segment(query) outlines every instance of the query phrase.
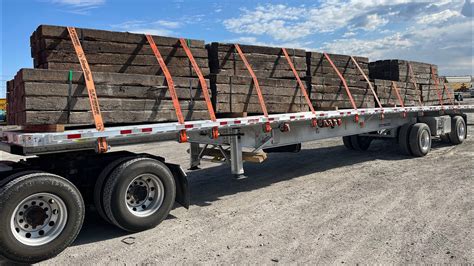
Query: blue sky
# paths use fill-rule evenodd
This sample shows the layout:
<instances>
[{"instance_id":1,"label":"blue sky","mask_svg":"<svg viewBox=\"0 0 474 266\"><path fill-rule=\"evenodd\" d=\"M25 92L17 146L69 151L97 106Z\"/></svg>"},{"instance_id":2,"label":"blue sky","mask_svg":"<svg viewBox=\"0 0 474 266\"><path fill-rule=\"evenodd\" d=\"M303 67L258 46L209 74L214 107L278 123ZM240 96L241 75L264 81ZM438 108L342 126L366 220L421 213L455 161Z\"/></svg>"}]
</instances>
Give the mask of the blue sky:
<instances>
[{"instance_id":1,"label":"blue sky","mask_svg":"<svg viewBox=\"0 0 474 266\"><path fill-rule=\"evenodd\" d=\"M29 37L39 24L47 24L82 27L121 31L140 32L213 41L237 42L303 48L320 51L366 56L371 60L397 58L434 63L440 65L440 74L451 75L473 75L473 3L469 0L408 1L404 0L363 0L277 1L181 0L155 1L147 0L1 0L1 49L0 97L4 95L5 81L11 79L19 68L32 67L29 44Z\"/></svg>"}]
</instances>

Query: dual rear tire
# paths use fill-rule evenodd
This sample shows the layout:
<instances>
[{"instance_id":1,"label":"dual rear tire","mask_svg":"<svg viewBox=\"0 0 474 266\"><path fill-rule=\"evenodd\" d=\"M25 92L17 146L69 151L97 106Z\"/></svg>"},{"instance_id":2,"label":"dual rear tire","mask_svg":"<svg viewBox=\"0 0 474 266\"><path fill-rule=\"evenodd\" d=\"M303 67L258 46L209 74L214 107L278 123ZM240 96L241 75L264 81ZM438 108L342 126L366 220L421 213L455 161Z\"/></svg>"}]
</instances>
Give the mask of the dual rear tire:
<instances>
[{"instance_id":1,"label":"dual rear tire","mask_svg":"<svg viewBox=\"0 0 474 266\"><path fill-rule=\"evenodd\" d=\"M72 244L78 235L82 226L85 214L85 206L80 192L73 183L62 177L56 175L38 171L22 171L0 179L0 256L17 263L34 263L54 257ZM99 212L107 221L129 232L135 232L149 229L156 226L167 217L174 203L176 195L175 181L172 173L165 164L152 158L136 157L128 157L113 162L106 167L97 181L95 195L95 203Z\"/></svg>"},{"instance_id":2,"label":"dual rear tire","mask_svg":"<svg viewBox=\"0 0 474 266\"><path fill-rule=\"evenodd\" d=\"M429 126L424 123L418 123L414 124L405 124L399 128L398 137L398 142L403 153L407 155L412 155L418 157L424 156L430 151L432 142L431 139L431 132ZM441 140L455 144L460 144L467 138L467 129L465 121L461 116L454 116L451 121L451 132L440 136Z\"/></svg>"},{"instance_id":3,"label":"dual rear tire","mask_svg":"<svg viewBox=\"0 0 474 266\"><path fill-rule=\"evenodd\" d=\"M424 123L418 123L414 124L405 124L399 128L398 137L398 142L401 150L403 154L408 155L419 157L422 157L428 154L431 148L431 133L430 129L428 125Z\"/></svg>"},{"instance_id":4,"label":"dual rear tire","mask_svg":"<svg viewBox=\"0 0 474 266\"><path fill-rule=\"evenodd\" d=\"M100 176L96 184L94 194L94 201L99 214L107 221L126 231L135 232L146 230L154 227L163 221L168 215L174 203L176 195L176 189L174 177L169 169L161 162L157 160L149 158L135 158L124 158L113 162L106 167Z\"/></svg>"},{"instance_id":5,"label":"dual rear tire","mask_svg":"<svg viewBox=\"0 0 474 266\"><path fill-rule=\"evenodd\" d=\"M451 132L440 136L441 140L447 143L450 143L456 145L461 144L467 137L467 128L465 120L460 116L456 116L452 118L451 123Z\"/></svg>"}]
</instances>

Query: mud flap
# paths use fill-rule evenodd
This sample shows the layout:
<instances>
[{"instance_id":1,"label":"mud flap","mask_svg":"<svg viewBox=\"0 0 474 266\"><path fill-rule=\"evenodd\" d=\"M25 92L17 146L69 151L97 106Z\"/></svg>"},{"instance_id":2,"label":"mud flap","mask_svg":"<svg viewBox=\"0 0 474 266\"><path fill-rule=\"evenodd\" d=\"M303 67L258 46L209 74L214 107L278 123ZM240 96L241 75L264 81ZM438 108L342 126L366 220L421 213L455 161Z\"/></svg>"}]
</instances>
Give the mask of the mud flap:
<instances>
[{"instance_id":1,"label":"mud flap","mask_svg":"<svg viewBox=\"0 0 474 266\"><path fill-rule=\"evenodd\" d=\"M176 188L176 197L175 201L187 209L189 209L190 203L190 194L187 177L186 173L184 172L180 166L176 164L166 163L165 163L172 173L175 180Z\"/></svg>"}]
</instances>

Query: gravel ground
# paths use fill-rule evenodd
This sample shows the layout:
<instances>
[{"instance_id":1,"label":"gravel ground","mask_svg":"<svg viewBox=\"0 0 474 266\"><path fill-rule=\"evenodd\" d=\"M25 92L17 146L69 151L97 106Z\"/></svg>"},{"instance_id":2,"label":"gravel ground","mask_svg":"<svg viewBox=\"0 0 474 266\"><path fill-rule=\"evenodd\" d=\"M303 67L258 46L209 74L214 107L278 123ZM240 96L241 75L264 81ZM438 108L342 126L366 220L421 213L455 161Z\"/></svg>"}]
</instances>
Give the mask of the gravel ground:
<instances>
[{"instance_id":1,"label":"gravel ground","mask_svg":"<svg viewBox=\"0 0 474 266\"><path fill-rule=\"evenodd\" d=\"M228 166L204 163L201 170L190 172L191 206L189 210L178 207L172 210L170 216L156 228L136 234L127 234L104 222L93 212L88 213L83 229L75 243L58 256L43 263L54 264L157 263L161 264L230 263L317 263L321 264L334 263L474 263L473 229L474 219L474 179L474 124L470 122L469 137L462 145L452 146L435 141L433 149L426 157L416 159L401 155L394 143L377 141L365 152L346 151L340 139L306 143L299 154L270 154L269 159L260 165L244 164L248 178L238 180L232 179ZM168 161L185 165L189 163L183 156L188 146L168 142L157 145L134 146L135 151L166 155ZM0 159L8 159L6 154L0 154Z\"/></svg>"}]
</instances>

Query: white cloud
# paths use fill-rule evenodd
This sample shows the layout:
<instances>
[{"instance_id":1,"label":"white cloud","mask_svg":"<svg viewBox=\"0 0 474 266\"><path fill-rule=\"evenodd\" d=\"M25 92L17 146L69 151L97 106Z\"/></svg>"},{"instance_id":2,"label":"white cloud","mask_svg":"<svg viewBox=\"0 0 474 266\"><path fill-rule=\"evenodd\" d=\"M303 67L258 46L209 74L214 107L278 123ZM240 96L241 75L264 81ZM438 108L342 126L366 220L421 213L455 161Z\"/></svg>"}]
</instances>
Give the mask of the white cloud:
<instances>
[{"instance_id":1,"label":"white cloud","mask_svg":"<svg viewBox=\"0 0 474 266\"><path fill-rule=\"evenodd\" d=\"M352 37L358 34L352 31L347 31L349 32L345 32L343 35L344 38Z\"/></svg>"},{"instance_id":2,"label":"white cloud","mask_svg":"<svg viewBox=\"0 0 474 266\"><path fill-rule=\"evenodd\" d=\"M355 29L362 29L366 31L373 31L386 25L389 21L388 19L381 16L377 14L369 14L364 18L360 18L358 23L350 26L348 27L354 30Z\"/></svg>"},{"instance_id":3,"label":"white cloud","mask_svg":"<svg viewBox=\"0 0 474 266\"><path fill-rule=\"evenodd\" d=\"M154 35L169 36L176 35L176 30L183 26L180 22L164 20L150 21L152 22L140 20L130 20L132 21L127 21L119 24L111 25L111 27L117 30L130 32L133 33L144 33Z\"/></svg>"},{"instance_id":4,"label":"white cloud","mask_svg":"<svg viewBox=\"0 0 474 266\"><path fill-rule=\"evenodd\" d=\"M181 27L181 23L180 22L172 21L163 20L159 20L151 23L154 24L154 25L163 27L173 29L179 28Z\"/></svg>"},{"instance_id":5,"label":"white cloud","mask_svg":"<svg viewBox=\"0 0 474 266\"><path fill-rule=\"evenodd\" d=\"M84 7L99 6L104 4L105 2L105 0L50 0L51 3L56 4L68 5L76 7Z\"/></svg>"},{"instance_id":6,"label":"white cloud","mask_svg":"<svg viewBox=\"0 0 474 266\"><path fill-rule=\"evenodd\" d=\"M365 40L353 38L347 39L339 39L329 42L324 43L321 49L328 52L341 54L356 55L374 58L380 58L387 54L386 52L392 47L396 47L400 50L405 50L410 47L414 45L410 40L404 38L400 33L396 33L396 34L386 37L369 40Z\"/></svg>"},{"instance_id":7,"label":"white cloud","mask_svg":"<svg viewBox=\"0 0 474 266\"><path fill-rule=\"evenodd\" d=\"M106 1L104 0L41 0L41 1L62 6L65 9L62 11L66 12L81 15L89 15L91 10L99 7L100 6L104 5Z\"/></svg>"},{"instance_id":8,"label":"white cloud","mask_svg":"<svg viewBox=\"0 0 474 266\"><path fill-rule=\"evenodd\" d=\"M242 9L243 15L237 18L233 18L224 20L224 25L227 29L237 33L243 33L259 35L267 34L278 40L289 40L298 38L309 35L308 29L304 27L300 27L299 23L292 23L292 21L299 21L302 17L304 9L303 8L289 7L282 5L269 5L265 6L258 6L255 10L251 11L246 9Z\"/></svg>"},{"instance_id":9,"label":"white cloud","mask_svg":"<svg viewBox=\"0 0 474 266\"><path fill-rule=\"evenodd\" d=\"M414 0L352 0L348 1L338 0L321 0L320 5L316 7L307 7L303 6L295 7L280 4L276 5L270 4L257 6L251 10L242 8L240 16L224 20L224 25L228 31L240 34L266 35L276 40L288 41L304 38L316 33L331 33L341 29L371 31L380 30L390 22L409 22L417 18L426 21L434 20L445 21L459 15L458 11L452 9L461 9L463 3L458 0L452 1ZM449 6L451 10L443 11ZM427 16L422 19L419 14Z\"/></svg>"},{"instance_id":10,"label":"white cloud","mask_svg":"<svg viewBox=\"0 0 474 266\"><path fill-rule=\"evenodd\" d=\"M450 10L448 9L449 10L444 10L440 12L422 16L421 17L417 19L417 23L426 24L439 24L444 23L450 19L452 18L459 17L462 15L457 11Z\"/></svg>"},{"instance_id":11,"label":"white cloud","mask_svg":"<svg viewBox=\"0 0 474 266\"><path fill-rule=\"evenodd\" d=\"M252 10L242 9L240 16L224 20L224 26L231 32L243 34L267 35L277 40L281 40L285 41L299 39L317 33L333 32L343 28L352 29L359 29L367 31L371 31L379 29L389 23L389 19L401 16L413 16L418 9L427 8L428 3L407 3L407 1L396 0L392 1L385 0L369 1L353 0L348 2L340 0L322 0L320 6L316 7L292 7L280 4L276 5L269 4L265 5L259 5Z\"/></svg>"},{"instance_id":12,"label":"white cloud","mask_svg":"<svg viewBox=\"0 0 474 266\"><path fill-rule=\"evenodd\" d=\"M396 58L434 63L440 66L440 73L445 74L474 74L473 64L474 62L472 43L472 22L470 20L446 25L433 27L429 25L422 26L416 25L405 30L388 36L370 39L347 39L343 38L324 43L319 49L336 53L359 55L368 57L373 61L381 59L392 59Z\"/></svg>"}]
</instances>

